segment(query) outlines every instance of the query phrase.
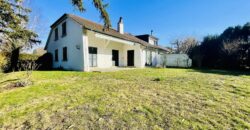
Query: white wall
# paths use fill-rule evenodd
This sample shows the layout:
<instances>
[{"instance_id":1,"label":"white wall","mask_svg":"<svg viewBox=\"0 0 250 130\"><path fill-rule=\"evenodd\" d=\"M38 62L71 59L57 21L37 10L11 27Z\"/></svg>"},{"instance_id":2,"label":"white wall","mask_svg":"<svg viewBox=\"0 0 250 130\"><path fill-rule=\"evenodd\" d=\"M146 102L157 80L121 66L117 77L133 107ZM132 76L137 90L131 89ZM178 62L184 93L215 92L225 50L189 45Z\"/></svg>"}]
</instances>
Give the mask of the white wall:
<instances>
[{"instance_id":1,"label":"white wall","mask_svg":"<svg viewBox=\"0 0 250 130\"><path fill-rule=\"evenodd\" d=\"M88 51L89 43L89 39L87 34L87 30L85 29L82 31L83 33L82 37L83 41L83 48L82 46L83 50L83 55L82 53L83 57L83 71L87 71L86 72L90 71L89 64L89 49Z\"/></svg>"},{"instance_id":2,"label":"white wall","mask_svg":"<svg viewBox=\"0 0 250 130\"><path fill-rule=\"evenodd\" d=\"M149 37L149 44L153 45L157 45L158 43L157 44L158 40L151 37Z\"/></svg>"},{"instance_id":3,"label":"white wall","mask_svg":"<svg viewBox=\"0 0 250 130\"><path fill-rule=\"evenodd\" d=\"M141 46L140 44L136 44L133 46L124 46L124 53L123 51L124 55L123 53L124 57L124 60L125 64L123 65L127 66L127 51L130 50L134 50L134 63L135 67L141 68L144 67L145 64L143 64L142 56L143 54L143 49L142 51Z\"/></svg>"},{"instance_id":4,"label":"white wall","mask_svg":"<svg viewBox=\"0 0 250 130\"><path fill-rule=\"evenodd\" d=\"M135 67L142 67L141 59L141 55L142 51L139 44L134 45L130 45L123 43L116 42L111 40L106 40L95 36L96 33L92 31L87 31L88 41L88 46L91 47L96 47L97 49L97 67L100 68L108 68L113 66L112 59L112 50L118 50L119 52L119 66L127 66L127 51L130 50L134 50L134 59Z\"/></svg>"},{"instance_id":5,"label":"white wall","mask_svg":"<svg viewBox=\"0 0 250 130\"><path fill-rule=\"evenodd\" d=\"M157 66L157 65L159 61L157 60L159 60L158 57L158 51L157 50L153 50L152 53L152 66Z\"/></svg>"},{"instance_id":6,"label":"white wall","mask_svg":"<svg viewBox=\"0 0 250 130\"><path fill-rule=\"evenodd\" d=\"M151 52L152 56L151 62L153 67L162 66L163 62L163 61L162 57L166 54L164 53L163 53L157 49L151 48L144 48L143 52L144 54L144 61L143 61L145 65L147 61L146 60L147 57L146 52L147 51Z\"/></svg>"},{"instance_id":7,"label":"white wall","mask_svg":"<svg viewBox=\"0 0 250 130\"><path fill-rule=\"evenodd\" d=\"M73 70L78 70L83 71L83 37L82 26L73 20L69 18L66 19L57 26L59 31L58 34L59 38L56 42L54 39L55 39L55 34L54 29L50 37L47 49L47 51L53 54L53 66L54 68L63 67L64 69ZM67 35L64 37L62 37L62 23L65 21L66 21L67 25ZM63 47L67 47L68 57L68 61L63 61ZM57 62L55 62L55 50L58 49L58 55L59 61ZM77 49L77 45L79 48L81 49Z\"/></svg>"},{"instance_id":8,"label":"white wall","mask_svg":"<svg viewBox=\"0 0 250 130\"><path fill-rule=\"evenodd\" d=\"M192 60L187 56L189 55L183 54L167 54L166 57L167 60L166 61L167 66L170 67L191 67L192 65Z\"/></svg>"},{"instance_id":9,"label":"white wall","mask_svg":"<svg viewBox=\"0 0 250 130\"><path fill-rule=\"evenodd\" d=\"M149 38L149 43L152 45L154 45L154 41L156 41L150 37Z\"/></svg>"}]
</instances>

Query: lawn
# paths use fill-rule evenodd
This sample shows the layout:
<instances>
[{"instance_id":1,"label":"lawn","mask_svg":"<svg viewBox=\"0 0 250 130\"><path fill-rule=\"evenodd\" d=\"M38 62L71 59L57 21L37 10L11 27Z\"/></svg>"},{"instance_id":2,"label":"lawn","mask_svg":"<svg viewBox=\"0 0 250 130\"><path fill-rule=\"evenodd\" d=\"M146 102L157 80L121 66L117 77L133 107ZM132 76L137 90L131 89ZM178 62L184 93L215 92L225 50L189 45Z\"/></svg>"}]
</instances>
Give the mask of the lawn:
<instances>
[{"instance_id":1,"label":"lawn","mask_svg":"<svg viewBox=\"0 0 250 130\"><path fill-rule=\"evenodd\" d=\"M116 72L95 73L71 72L56 71L48 72L33 72L32 77L33 85L21 88L10 88L6 87L9 83L18 81L24 77L24 72L20 72L7 74L0 74L0 129L125 129L208 129L250 129L250 74L239 72L231 72L215 70L172 69L136 69Z\"/></svg>"}]
</instances>

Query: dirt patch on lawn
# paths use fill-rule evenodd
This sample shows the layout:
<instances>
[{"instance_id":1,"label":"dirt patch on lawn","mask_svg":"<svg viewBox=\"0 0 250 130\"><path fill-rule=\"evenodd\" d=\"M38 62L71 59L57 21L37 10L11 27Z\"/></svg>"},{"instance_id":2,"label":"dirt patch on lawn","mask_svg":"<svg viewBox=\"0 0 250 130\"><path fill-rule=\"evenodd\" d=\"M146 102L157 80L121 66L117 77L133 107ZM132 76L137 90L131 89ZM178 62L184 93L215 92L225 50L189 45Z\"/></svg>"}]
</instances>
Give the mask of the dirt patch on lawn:
<instances>
[{"instance_id":1,"label":"dirt patch on lawn","mask_svg":"<svg viewBox=\"0 0 250 130\"><path fill-rule=\"evenodd\" d=\"M3 86L3 90L10 90L20 88L22 88L26 86L31 85L31 82L17 81L19 82L14 82L7 84L4 88Z\"/></svg>"}]
</instances>

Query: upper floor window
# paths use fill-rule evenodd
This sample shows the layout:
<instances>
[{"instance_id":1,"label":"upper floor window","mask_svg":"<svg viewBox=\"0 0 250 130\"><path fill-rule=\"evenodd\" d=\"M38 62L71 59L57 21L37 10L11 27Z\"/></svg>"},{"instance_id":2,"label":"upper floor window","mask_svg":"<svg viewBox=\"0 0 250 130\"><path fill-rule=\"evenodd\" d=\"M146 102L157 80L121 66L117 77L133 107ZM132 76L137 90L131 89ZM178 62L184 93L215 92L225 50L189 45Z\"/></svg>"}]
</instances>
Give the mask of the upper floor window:
<instances>
[{"instance_id":1,"label":"upper floor window","mask_svg":"<svg viewBox=\"0 0 250 130\"><path fill-rule=\"evenodd\" d=\"M67 53L67 47L63 47L63 61L67 61L68 60Z\"/></svg>"},{"instance_id":2,"label":"upper floor window","mask_svg":"<svg viewBox=\"0 0 250 130\"><path fill-rule=\"evenodd\" d=\"M67 35L67 25L65 21L62 25L62 37Z\"/></svg>"},{"instance_id":3,"label":"upper floor window","mask_svg":"<svg viewBox=\"0 0 250 130\"><path fill-rule=\"evenodd\" d=\"M58 28L56 28L55 31L55 41L58 40Z\"/></svg>"},{"instance_id":4,"label":"upper floor window","mask_svg":"<svg viewBox=\"0 0 250 130\"><path fill-rule=\"evenodd\" d=\"M154 45L158 45L158 41L156 39L154 42Z\"/></svg>"},{"instance_id":5,"label":"upper floor window","mask_svg":"<svg viewBox=\"0 0 250 130\"><path fill-rule=\"evenodd\" d=\"M55 56L54 54L55 58L56 63L58 60L58 49L55 50Z\"/></svg>"}]
</instances>

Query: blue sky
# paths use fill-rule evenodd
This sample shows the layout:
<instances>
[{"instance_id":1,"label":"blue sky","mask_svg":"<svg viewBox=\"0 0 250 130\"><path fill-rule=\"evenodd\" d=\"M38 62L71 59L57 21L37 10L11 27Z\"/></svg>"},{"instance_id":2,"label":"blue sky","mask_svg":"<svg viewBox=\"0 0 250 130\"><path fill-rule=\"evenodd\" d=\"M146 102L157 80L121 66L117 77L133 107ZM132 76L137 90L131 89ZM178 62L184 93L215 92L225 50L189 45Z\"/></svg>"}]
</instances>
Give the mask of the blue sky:
<instances>
[{"instance_id":1,"label":"blue sky","mask_svg":"<svg viewBox=\"0 0 250 130\"><path fill-rule=\"evenodd\" d=\"M163 46L170 46L169 43L178 38L184 38L190 36L196 37L201 40L205 35L212 34L220 34L225 29L230 26L242 25L250 21L250 0L103 0L110 5L107 9L111 19L113 28L116 28L118 20L121 15L124 19L125 31L135 35L150 33L150 29L154 30L154 35L160 39L159 44ZM41 25L39 32L43 44L39 46L44 46L50 29L50 25L62 15L65 13L69 13L79 15L85 18L98 23L103 23L99 16L100 16L96 9L92 5L92 0L84 0L84 5L87 10L83 13L78 12L71 4L71 0L31 0L31 6L33 13L39 16L39 22Z\"/></svg>"}]
</instances>

